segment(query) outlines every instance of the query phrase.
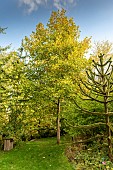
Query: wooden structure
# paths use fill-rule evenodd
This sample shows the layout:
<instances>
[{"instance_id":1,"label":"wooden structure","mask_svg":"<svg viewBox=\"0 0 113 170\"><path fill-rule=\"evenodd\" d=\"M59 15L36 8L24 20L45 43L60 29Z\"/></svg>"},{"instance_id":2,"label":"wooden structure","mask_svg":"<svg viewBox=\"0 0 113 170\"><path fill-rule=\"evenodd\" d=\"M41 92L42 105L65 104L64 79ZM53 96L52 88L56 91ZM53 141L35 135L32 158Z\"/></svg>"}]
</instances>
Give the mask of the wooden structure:
<instances>
[{"instance_id":1,"label":"wooden structure","mask_svg":"<svg viewBox=\"0 0 113 170\"><path fill-rule=\"evenodd\" d=\"M8 151L12 149L13 149L13 144L14 142L12 138L8 138L10 139L4 139L4 151Z\"/></svg>"}]
</instances>

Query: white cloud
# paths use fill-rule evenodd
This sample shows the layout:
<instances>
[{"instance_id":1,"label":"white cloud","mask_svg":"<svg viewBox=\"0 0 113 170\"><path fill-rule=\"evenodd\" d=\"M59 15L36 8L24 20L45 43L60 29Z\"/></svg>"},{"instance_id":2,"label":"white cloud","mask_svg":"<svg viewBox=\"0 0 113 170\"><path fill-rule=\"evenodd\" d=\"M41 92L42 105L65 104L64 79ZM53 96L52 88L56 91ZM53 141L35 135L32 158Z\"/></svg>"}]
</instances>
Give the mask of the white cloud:
<instances>
[{"instance_id":1,"label":"white cloud","mask_svg":"<svg viewBox=\"0 0 113 170\"><path fill-rule=\"evenodd\" d=\"M55 7L60 10L64 7L63 6L60 1L61 0L54 0L53 4L54 6Z\"/></svg>"},{"instance_id":2,"label":"white cloud","mask_svg":"<svg viewBox=\"0 0 113 170\"><path fill-rule=\"evenodd\" d=\"M77 1L79 0L53 0L53 6L60 10L63 8L64 8L64 9L69 7L70 6L75 6Z\"/></svg>"},{"instance_id":3,"label":"white cloud","mask_svg":"<svg viewBox=\"0 0 113 170\"><path fill-rule=\"evenodd\" d=\"M32 12L37 10L40 5L43 5L47 3L47 0L19 0L20 6L25 5L28 13L32 13Z\"/></svg>"},{"instance_id":4,"label":"white cloud","mask_svg":"<svg viewBox=\"0 0 113 170\"><path fill-rule=\"evenodd\" d=\"M68 5L75 5L77 0L19 0L19 2L21 6L24 5L25 5L28 13L32 13L32 12L37 10L40 5L48 5L48 7L51 3L56 9L62 10L60 9L68 7Z\"/></svg>"}]
</instances>

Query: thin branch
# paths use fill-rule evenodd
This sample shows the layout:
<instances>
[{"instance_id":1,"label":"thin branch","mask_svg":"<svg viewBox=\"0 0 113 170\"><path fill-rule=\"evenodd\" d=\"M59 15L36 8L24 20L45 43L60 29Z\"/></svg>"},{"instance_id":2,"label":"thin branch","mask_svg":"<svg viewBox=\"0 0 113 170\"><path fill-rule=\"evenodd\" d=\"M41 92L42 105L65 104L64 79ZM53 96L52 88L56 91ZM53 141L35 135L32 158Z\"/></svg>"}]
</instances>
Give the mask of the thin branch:
<instances>
[{"instance_id":1,"label":"thin branch","mask_svg":"<svg viewBox=\"0 0 113 170\"><path fill-rule=\"evenodd\" d=\"M109 126L112 132L113 132L113 125L112 127L113 124L109 123L107 125Z\"/></svg>"},{"instance_id":2,"label":"thin branch","mask_svg":"<svg viewBox=\"0 0 113 170\"><path fill-rule=\"evenodd\" d=\"M86 114L99 115L106 115L106 113L101 112L103 113L99 112L92 112L83 108L80 106L79 105L73 98L73 101L75 104L79 109L77 109L83 112L84 113L80 113L80 114L84 114L85 111ZM108 115L113 115L113 112L108 112Z\"/></svg>"},{"instance_id":3,"label":"thin branch","mask_svg":"<svg viewBox=\"0 0 113 170\"><path fill-rule=\"evenodd\" d=\"M100 122L96 123L95 123L88 125L82 125L74 126L68 123L67 124L71 127L81 129L93 128L97 127L101 125L106 125L106 123Z\"/></svg>"},{"instance_id":4,"label":"thin branch","mask_svg":"<svg viewBox=\"0 0 113 170\"><path fill-rule=\"evenodd\" d=\"M95 139L101 138L106 136L104 135L98 135L96 136L88 139L77 141L72 142L75 144L80 143L86 143Z\"/></svg>"},{"instance_id":5,"label":"thin branch","mask_svg":"<svg viewBox=\"0 0 113 170\"><path fill-rule=\"evenodd\" d=\"M105 93L98 91L100 90L99 87L97 91L97 88L96 90L94 89L94 85L92 85L85 81L84 83L82 80L80 80L83 85L89 90L91 90L95 92L96 93L103 95ZM95 87L96 89L97 87ZM90 86L92 87L89 87Z\"/></svg>"},{"instance_id":6,"label":"thin branch","mask_svg":"<svg viewBox=\"0 0 113 170\"><path fill-rule=\"evenodd\" d=\"M93 62L94 64L100 66L98 67L105 66L110 62L112 62L110 57L109 60L103 64L102 65L102 61L101 64L98 63L93 60ZM101 59L102 59L102 58L101 57Z\"/></svg>"},{"instance_id":7,"label":"thin branch","mask_svg":"<svg viewBox=\"0 0 113 170\"><path fill-rule=\"evenodd\" d=\"M98 65L93 65L96 70L97 70L100 75L102 75L97 66Z\"/></svg>"},{"instance_id":8,"label":"thin branch","mask_svg":"<svg viewBox=\"0 0 113 170\"><path fill-rule=\"evenodd\" d=\"M80 85L79 84L80 89L83 94L84 95L91 99L92 100L100 103L104 103L104 101L101 101L96 99L89 95L84 91Z\"/></svg>"},{"instance_id":9,"label":"thin branch","mask_svg":"<svg viewBox=\"0 0 113 170\"><path fill-rule=\"evenodd\" d=\"M107 103L113 102L113 98L112 100L108 100Z\"/></svg>"}]
</instances>

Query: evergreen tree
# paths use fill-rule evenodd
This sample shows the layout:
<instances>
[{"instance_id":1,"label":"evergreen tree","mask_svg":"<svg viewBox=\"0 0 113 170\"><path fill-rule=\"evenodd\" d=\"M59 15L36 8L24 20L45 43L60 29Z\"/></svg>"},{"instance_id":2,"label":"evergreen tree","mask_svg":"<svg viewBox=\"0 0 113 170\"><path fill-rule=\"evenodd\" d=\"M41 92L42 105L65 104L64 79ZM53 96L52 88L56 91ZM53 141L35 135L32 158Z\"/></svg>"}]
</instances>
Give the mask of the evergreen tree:
<instances>
[{"instance_id":1,"label":"evergreen tree","mask_svg":"<svg viewBox=\"0 0 113 170\"><path fill-rule=\"evenodd\" d=\"M110 57L108 60L104 54L100 54L98 57L98 61L97 62L93 60L93 68L88 70L87 71L87 80L85 81L81 80L81 84L79 84L80 89L82 97L81 98L85 100L95 101L96 102L103 105L103 113L95 112L91 112L86 109L84 109L79 105L75 102L78 107L84 112L86 113L96 115L94 114L100 115L104 115L105 117L105 121L103 122L98 122L94 124L90 125L87 126L87 125L82 126L82 128L89 128L98 126L106 124L106 130L108 145L108 153L110 160L113 160L112 155L112 148L111 135L112 125L110 122L110 115L113 115L113 113L109 111L109 102L110 104L113 100L112 98L113 94L113 70L112 61Z\"/></svg>"}]
</instances>

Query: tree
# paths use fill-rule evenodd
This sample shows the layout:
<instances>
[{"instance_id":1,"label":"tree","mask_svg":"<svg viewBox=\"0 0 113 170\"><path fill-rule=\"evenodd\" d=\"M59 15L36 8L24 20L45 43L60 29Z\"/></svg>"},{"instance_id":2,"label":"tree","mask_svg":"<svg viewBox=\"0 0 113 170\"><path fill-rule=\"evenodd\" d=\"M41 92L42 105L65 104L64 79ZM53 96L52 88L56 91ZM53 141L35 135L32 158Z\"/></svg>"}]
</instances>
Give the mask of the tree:
<instances>
[{"instance_id":1,"label":"tree","mask_svg":"<svg viewBox=\"0 0 113 170\"><path fill-rule=\"evenodd\" d=\"M113 113L111 112L109 112L109 102L110 104L113 100L112 98L113 92L113 70L112 61L110 57L108 60L104 54L100 54L98 57L98 61L97 62L93 60L93 69L89 69L86 73L87 73L87 79L86 81L82 81L81 79L81 84L79 85L81 92L82 96L81 98L85 100L95 101L96 102L103 105L103 111L102 113L96 112L91 112L87 110L82 108L76 103L76 104L83 112L94 115L96 114L99 115L103 115L105 116L105 120L104 122L100 122L94 123L96 124L82 126L82 128L89 128L102 125L106 125L106 130L108 145L108 153L110 160L113 160L112 153L112 148L111 135L112 125L110 122L110 115L113 115Z\"/></svg>"},{"instance_id":2,"label":"tree","mask_svg":"<svg viewBox=\"0 0 113 170\"><path fill-rule=\"evenodd\" d=\"M10 46L2 47L0 44L0 54L4 51L5 51L10 48ZM0 27L0 34L5 34L5 30L8 28L4 28Z\"/></svg>"},{"instance_id":3,"label":"tree","mask_svg":"<svg viewBox=\"0 0 113 170\"><path fill-rule=\"evenodd\" d=\"M90 38L86 38L81 41L79 40L80 34L79 27L75 25L73 19L65 16L66 11L62 9L61 11L54 12L53 11L45 29L44 26L41 22L36 27L36 31L31 34L29 38L25 37L22 44L24 50L29 56L28 66L31 79L35 82L35 86L37 86L38 93L35 92L35 98L32 100L38 100L39 97L45 98L42 100L49 100L55 104L56 104L57 120L57 143L60 143L60 106L62 102L66 97L69 93L73 93L75 90L75 83L76 85L81 71L83 71L86 65L87 61L85 57L85 54L90 46Z\"/></svg>"},{"instance_id":4,"label":"tree","mask_svg":"<svg viewBox=\"0 0 113 170\"><path fill-rule=\"evenodd\" d=\"M4 48L0 46L0 110L2 111L2 105L1 107L2 99L2 94L4 93L5 89L3 86L3 81L4 83L3 78L4 76L4 72L2 68L4 62L3 59L3 55L1 53L3 53L3 50L4 52L7 48L8 47ZM2 132L2 125L4 121L3 118L2 114L0 113L1 120L0 123L0 132ZM4 34L5 33L5 29L7 28L4 28L0 27L0 34Z\"/></svg>"},{"instance_id":5,"label":"tree","mask_svg":"<svg viewBox=\"0 0 113 170\"><path fill-rule=\"evenodd\" d=\"M12 51L14 52L7 52L7 49L10 47L0 47L0 133L3 135L15 138L16 139L18 138L21 133L23 127L22 123L25 118L26 106L26 100L28 95L26 95L26 90L25 90L29 83L28 79L26 79L25 72L25 66L23 62L20 58L18 52ZM0 27L0 33L4 33L5 29L4 29Z\"/></svg>"},{"instance_id":6,"label":"tree","mask_svg":"<svg viewBox=\"0 0 113 170\"><path fill-rule=\"evenodd\" d=\"M93 60L97 61L99 59L98 56L98 55L103 54L107 57L105 58L110 58L111 57L112 59L113 53L113 43L112 43L107 40L108 41L103 41L95 42L92 52L91 56L90 57L91 60L95 59Z\"/></svg>"},{"instance_id":7,"label":"tree","mask_svg":"<svg viewBox=\"0 0 113 170\"><path fill-rule=\"evenodd\" d=\"M1 131L5 136L14 137L15 139L18 138L21 132L22 128L22 123L23 119L25 119L26 106L26 102L27 98L26 96L25 89L28 83L28 81L25 76L24 69L24 64L20 59L18 56L17 52L10 52L9 54L3 53L1 56L1 67L0 78L2 79L1 84L0 84L2 88L0 90L1 91L0 96L1 114L0 112L1 120Z\"/></svg>"}]
</instances>

